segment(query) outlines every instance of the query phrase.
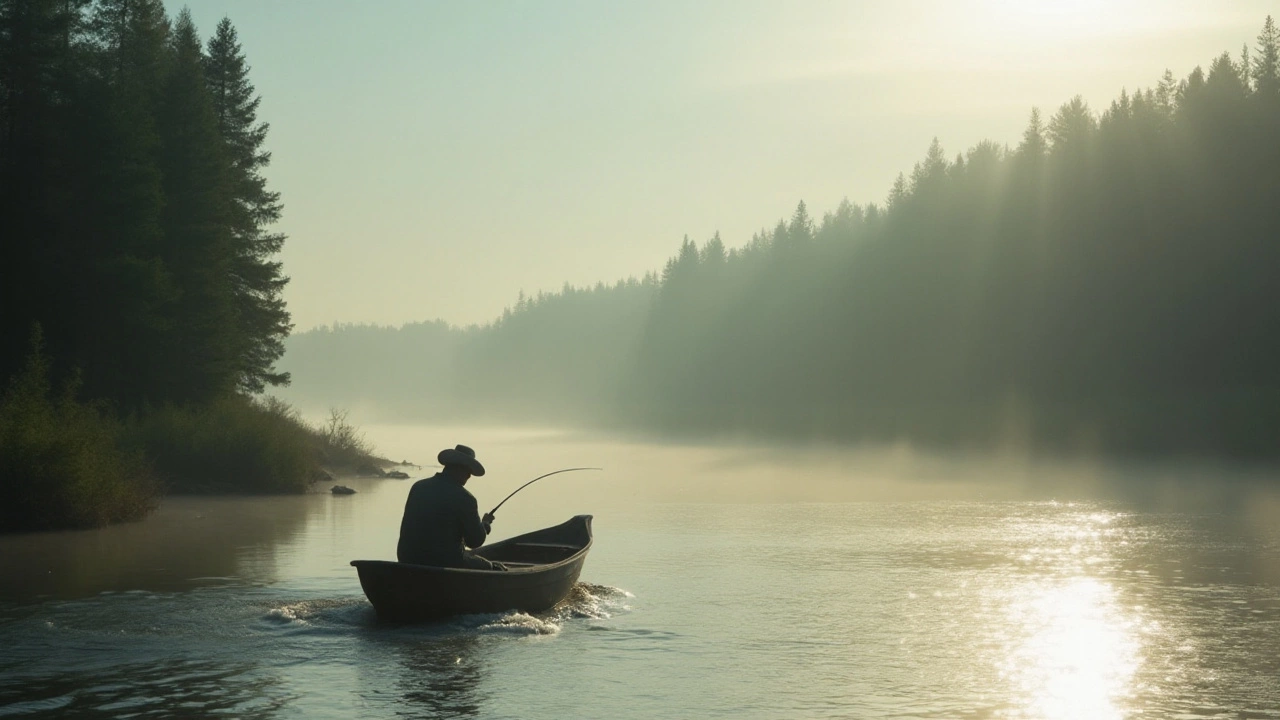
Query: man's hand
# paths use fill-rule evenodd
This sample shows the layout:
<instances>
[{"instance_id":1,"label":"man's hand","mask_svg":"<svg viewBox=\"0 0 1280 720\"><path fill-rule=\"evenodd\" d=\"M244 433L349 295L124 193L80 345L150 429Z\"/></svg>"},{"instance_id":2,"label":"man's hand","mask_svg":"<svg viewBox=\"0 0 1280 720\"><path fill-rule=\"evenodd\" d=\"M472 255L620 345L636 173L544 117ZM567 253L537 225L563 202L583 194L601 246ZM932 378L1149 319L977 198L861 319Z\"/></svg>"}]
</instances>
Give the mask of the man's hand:
<instances>
[{"instance_id":1,"label":"man's hand","mask_svg":"<svg viewBox=\"0 0 1280 720\"><path fill-rule=\"evenodd\" d=\"M494 514L486 513L482 518L482 525L484 526L486 533L490 532L491 526L495 518Z\"/></svg>"}]
</instances>

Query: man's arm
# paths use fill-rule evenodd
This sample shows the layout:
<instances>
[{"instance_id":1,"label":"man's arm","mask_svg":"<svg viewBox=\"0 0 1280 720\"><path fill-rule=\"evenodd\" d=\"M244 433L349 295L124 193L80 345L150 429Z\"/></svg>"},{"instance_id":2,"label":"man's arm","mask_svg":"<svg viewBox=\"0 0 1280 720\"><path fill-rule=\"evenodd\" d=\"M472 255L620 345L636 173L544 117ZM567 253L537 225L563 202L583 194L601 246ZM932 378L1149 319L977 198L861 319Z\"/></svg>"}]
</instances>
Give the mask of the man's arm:
<instances>
[{"instance_id":1,"label":"man's arm","mask_svg":"<svg viewBox=\"0 0 1280 720\"><path fill-rule=\"evenodd\" d=\"M475 498L468 494L468 500L463 516L464 542L468 548L477 548L484 544L489 528L481 521L478 511L478 504Z\"/></svg>"}]
</instances>

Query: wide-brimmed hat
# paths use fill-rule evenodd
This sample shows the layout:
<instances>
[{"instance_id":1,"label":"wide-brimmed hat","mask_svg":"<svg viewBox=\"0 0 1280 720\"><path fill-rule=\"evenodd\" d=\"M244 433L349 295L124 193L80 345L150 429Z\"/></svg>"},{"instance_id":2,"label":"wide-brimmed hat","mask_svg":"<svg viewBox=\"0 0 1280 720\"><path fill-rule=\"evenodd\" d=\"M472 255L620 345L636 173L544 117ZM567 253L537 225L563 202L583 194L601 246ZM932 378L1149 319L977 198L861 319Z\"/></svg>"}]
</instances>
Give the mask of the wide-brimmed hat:
<instances>
[{"instance_id":1,"label":"wide-brimmed hat","mask_svg":"<svg viewBox=\"0 0 1280 720\"><path fill-rule=\"evenodd\" d=\"M443 450L438 455L438 462L445 466L456 465L466 467L473 476L482 476L486 473L483 465L477 460L474 450L464 445L457 445L456 447Z\"/></svg>"}]
</instances>

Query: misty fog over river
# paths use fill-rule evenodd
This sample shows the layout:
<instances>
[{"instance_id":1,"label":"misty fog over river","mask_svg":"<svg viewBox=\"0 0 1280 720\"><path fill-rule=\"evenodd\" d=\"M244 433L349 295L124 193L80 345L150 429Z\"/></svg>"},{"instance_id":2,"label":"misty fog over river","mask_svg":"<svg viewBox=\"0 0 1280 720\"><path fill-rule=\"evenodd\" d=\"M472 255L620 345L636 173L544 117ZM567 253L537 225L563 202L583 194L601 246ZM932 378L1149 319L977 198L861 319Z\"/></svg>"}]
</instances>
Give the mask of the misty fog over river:
<instances>
[{"instance_id":1,"label":"misty fog over river","mask_svg":"<svg viewBox=\"0 0 1280 720\"><path fill-rule=\"evenodd\" d=\"M430 474L436 450L460 442L474 446L490 471L468 485L485 509L537 474L563 467L596 464L605 472L560 474L527 488L499 511L494 534L505 537L586 513L595 515L596 541L571 602L545 615L470 616L434 625L393 628L376 623L349 560L393 558L402 506L411 481L343 478L358 494L269 497L169 497L154 515L138 523L87 531L0 537L0 663L0 717L393 717L565 718L994 717L1007 718L1280 717L1280 492L1249 473L1203 466L1036 465L1014 459L959 459L920 455L905 448L861 452L813 447L662 446L546 431L374 426L367 435L386 456L423 463L413 476Z\"/></svg>"}]
</instances>

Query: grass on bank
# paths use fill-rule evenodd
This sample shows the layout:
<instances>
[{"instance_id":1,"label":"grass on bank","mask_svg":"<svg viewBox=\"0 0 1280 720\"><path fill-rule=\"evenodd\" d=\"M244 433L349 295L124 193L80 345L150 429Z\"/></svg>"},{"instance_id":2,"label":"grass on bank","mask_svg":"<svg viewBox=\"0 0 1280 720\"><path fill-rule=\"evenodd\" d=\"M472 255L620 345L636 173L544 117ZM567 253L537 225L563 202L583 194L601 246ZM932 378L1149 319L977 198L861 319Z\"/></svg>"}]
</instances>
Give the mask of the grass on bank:
<instances>
[{"instance_id":1,"label":"grass on bank","mask_svg":"<svg viewBox=\"0 0 1280 720\"><path fill-rule=\"evenodd\" d=\"M55 392L50 379L50 367L38 329L33 336L31 353L24 370L11 378L0 400L0 533L96 527L141 518L156 507L163 492L273 494L304 492L314 481L331 479L324 469L343 473L365 465L387 465L348 421L345 411L332 410L327 423L312 427L288 404L274 398L255 399L235 394L204 406L151 408L122 422L100 405L77 400L78 383L73 380Z\"/></svg>"},{"instance_id":2,"label":"grass on bank","mask_svg":"<svg viewBox=\"0 0 1280 720\"><path fill-rule=\"evenodd\" d=\"M324 469L344 471L368 462L379 463L366 441L346 420L346 412L333 410L327 423L316 428L305 422L294 408L276 398L251 399L237 394L203 407L167 407L154 410L129 425L129 443L144 450L172 493L228 493L272 494L304 492L313 482L328 478Z\"/></svg>"}]
</instances>

